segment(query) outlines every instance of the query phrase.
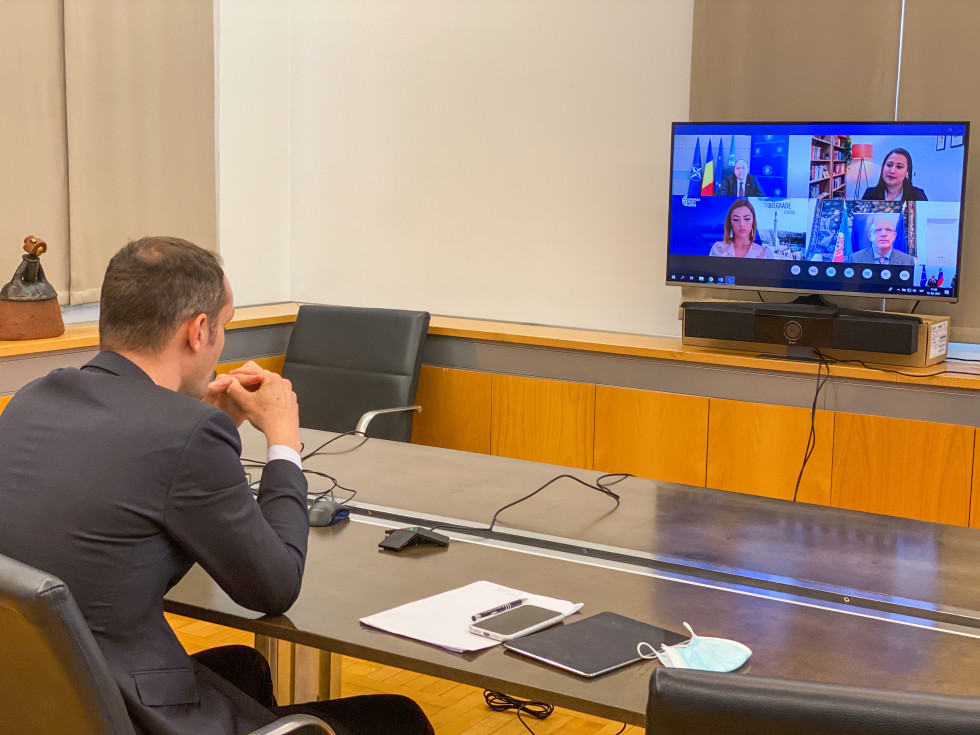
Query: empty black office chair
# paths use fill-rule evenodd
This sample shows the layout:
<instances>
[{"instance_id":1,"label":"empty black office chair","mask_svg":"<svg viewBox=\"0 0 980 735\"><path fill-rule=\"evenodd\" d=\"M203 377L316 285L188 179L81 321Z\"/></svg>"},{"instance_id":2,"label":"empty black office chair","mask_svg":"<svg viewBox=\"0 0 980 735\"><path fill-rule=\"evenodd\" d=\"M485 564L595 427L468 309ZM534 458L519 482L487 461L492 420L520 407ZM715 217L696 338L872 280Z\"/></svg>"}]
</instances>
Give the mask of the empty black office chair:
<instances>
[{"instance_id":1,"label":"empty black office chair","mask_svg":"<svg viewBox=\"0 0 980 735\"><path fill-rule=\"evenodd\" d=\"M13 734L136 735L121 695L105 660L66 585L57 578L0 554L0 666L4 670L0 682L0 731ZM319 732L334 735L334 731L317 718L293 714L256 731L252 735L283 735L307 728L304 732Z\"/></svg>"},{"instance_id":2,"label":"empty black office chair","mask_svg":"<svg viewBox=\"0 0 980 735\"><path fill-rule=\"evenodd\" d=\"M806 681L763 678L750 675L706 672L658 666L651 679L647 713L647 735L654 735L863 735L966 735L980 733L980 698L872 689Z\"/></svg>"},{"instance_id":3,"label":"empty black office chair","mask_svg":"<svg viewBox=\"0 0 980 735\"><path fill-rule=\"evenodd\" d=\"M421 409L414 402L421 361L423 343L428 330L429 316L427 312L320 305L302 305L299 311L286 353L282 376L291 381L299 400L301 427L340 432L357 430L379 438L410 442L413 412Z\"/></svg>"}]
</instances>

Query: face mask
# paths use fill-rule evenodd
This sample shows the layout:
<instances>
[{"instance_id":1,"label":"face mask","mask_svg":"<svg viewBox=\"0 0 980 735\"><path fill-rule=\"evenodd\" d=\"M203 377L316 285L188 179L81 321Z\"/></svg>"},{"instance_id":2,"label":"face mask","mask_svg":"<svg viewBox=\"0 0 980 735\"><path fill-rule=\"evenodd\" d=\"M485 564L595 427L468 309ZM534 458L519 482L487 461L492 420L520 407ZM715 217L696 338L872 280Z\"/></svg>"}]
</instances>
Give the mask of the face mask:
<instances>
[{"instance_id":1,"label":"face mask","mask_svg":"<svg viewBox=\"0 0 980 735\"><path fill-rule=\"evenodd\" d=\"M698 637L686 621L683 626L692 634L689 641L672 646L663 646L659 652L648 643L642 642L637 645L637 652L643 658L648 659L659 658L662 664L669 667L694 669L719 672L729 672L739 668L747 661L751 654L751 650L743 644L731 640L711 637Z\"/></svg>"}]
</instances>

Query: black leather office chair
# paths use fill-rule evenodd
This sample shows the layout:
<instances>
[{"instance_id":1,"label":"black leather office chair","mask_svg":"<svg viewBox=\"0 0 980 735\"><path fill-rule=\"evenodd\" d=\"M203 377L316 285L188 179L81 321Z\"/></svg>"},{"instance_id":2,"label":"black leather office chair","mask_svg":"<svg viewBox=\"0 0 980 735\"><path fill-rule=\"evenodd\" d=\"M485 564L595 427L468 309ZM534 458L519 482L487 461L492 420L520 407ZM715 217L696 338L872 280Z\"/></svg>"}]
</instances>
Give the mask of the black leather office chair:
<instances>
[{"instance_id":1,"label":"black leather office chair","mask_svg":"<svg viewBox=\"0 0 980 735\"><path fill-rule=\"evenodd\" d=\"M429 316L427 312L320 305L302 305L299 311L286 353L282 376L291 381L299 400L301 427L340 432L355 430L365 432L374 437L408 442L411 437L413 411L422 410L414 404L424 340L428 330Z\"/></svg>"},{"instance_id":2,"label":"black leather office chair","mask_svg":"<svg viewBox=\"0 0 980 735\"><path fill-rule=\"evenodd\" d=\"M980 698L872 689L806 681L763 678L744 674L716 673L658 666L651 679L647 713L647 734L724 735L965 735L980 733Z\"/></svg>"},{"instance_id":3,"label":"black leather office chair","mask_svg":"<svg viewBox=\"0 0 980 735\"><path fill-rule=\"evenodd\" d=\"M13 734L135 735L124 701L105 660L66 585L57 578L0 554L0 663L3 673L0 677L0 731ZM256 731L252 735L283 735L307 728L304 733L316 732L334 735L334 731L317 718L293 714Z\"/></svg>"}]
</instances>

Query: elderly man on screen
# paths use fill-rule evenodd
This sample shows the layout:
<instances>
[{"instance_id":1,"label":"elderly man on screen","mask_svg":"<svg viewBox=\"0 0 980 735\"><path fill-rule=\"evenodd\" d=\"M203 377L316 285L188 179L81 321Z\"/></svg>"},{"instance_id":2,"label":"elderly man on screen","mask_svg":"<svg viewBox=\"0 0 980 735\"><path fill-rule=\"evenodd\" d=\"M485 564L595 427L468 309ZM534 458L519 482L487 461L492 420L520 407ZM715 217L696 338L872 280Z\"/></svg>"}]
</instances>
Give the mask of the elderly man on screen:
<instances>
[{"instance_id":1,"label":"elderly man on screen","mask_svg":"<svg viewBox=\"0 0 980 735\"><path fill-rule=\"evenodd\" d=\"M897 235L895 218L880 216L874 219L872 227L868 235L872 246L851 253L850 262L855 263L874 263L883 265L904 266L913 266L915 262L914 258L907 253L894 249L893 245Z\"/></svg>"},{"instance_id":2,"label":"elderly man on screen","mask_svg":"<svg viewBox=\"0 0 980 735\"><path fill-rule=\"evenodd\" d=\"M752 197L765 197L765 193L754 177L749 174L749 163L744 159L738 159L734 166L733 173L723 179L715 196Z\"/></svg>"}]
</instances>

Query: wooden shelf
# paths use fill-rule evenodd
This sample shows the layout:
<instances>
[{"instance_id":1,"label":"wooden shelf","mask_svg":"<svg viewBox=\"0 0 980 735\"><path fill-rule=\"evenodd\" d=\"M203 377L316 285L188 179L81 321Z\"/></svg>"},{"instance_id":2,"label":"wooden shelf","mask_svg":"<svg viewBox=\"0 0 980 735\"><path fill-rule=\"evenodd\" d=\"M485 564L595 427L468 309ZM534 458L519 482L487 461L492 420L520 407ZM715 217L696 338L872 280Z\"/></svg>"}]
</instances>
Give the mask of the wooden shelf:
<instances>
[{"instance_id":1,"label":"wooden shelf","mask_svg":"<svg viewBox=\"0 0 980 735\"><path fill-rule=\"evenodd\" d=\"M97 348L99 343L98 323L68 325L64 334L58 337L36 340L0 341L0 358L72 350ZM236 329L294 322L299 304L292 302L243 307L236 309L233 317L225 329L232 330Z\"/></svg>"},{"instance_id":2,"label":"wooden shelf","mask_svg":"<svg viewBox=\"0 0 980 735\"><path fill-rule=\"evenodd\" d=\"M625 355L698 364L710 364L778 372L816 375L818 366L812 363L766 358L744 351L714 349L683 344L680 338L587 330L433 315L430 323L429 334L506 343L523 344L610 354ZM892 383L917 384L980 390L980 364L941 363L927 368L899 368L906 375L853 365L835 364L832 368L833 376ZM943 373L948 367L955 368L955 374Z\"/></svg>"},{"instance_id":3,"label":"wooden shelf","mask_svg":"<svg viewBox=\"0 0 980 735\"><path fill-rule=\"evenodd\" d=\"M528 345L700 364L709 364L777 372L816 375L816 364L795 361L763 358L749 352L713 349L682 344L680 338L485 320L448 316L432 315L429 335ZM903 375L851 365L835 364L832 370L834 376L893 383L920 384L976 390L980 390L980 364L945 363L925 368L902 368ZM53 339L0 342L0 358L25 355L94 348L98 346L98 328L96 324L71 325L62 336ZM238 308L228 328L233 329L294 322L299 306L296 302ZM956 373L944 373L947 365Z\"/></svg>"}]
</instances>

